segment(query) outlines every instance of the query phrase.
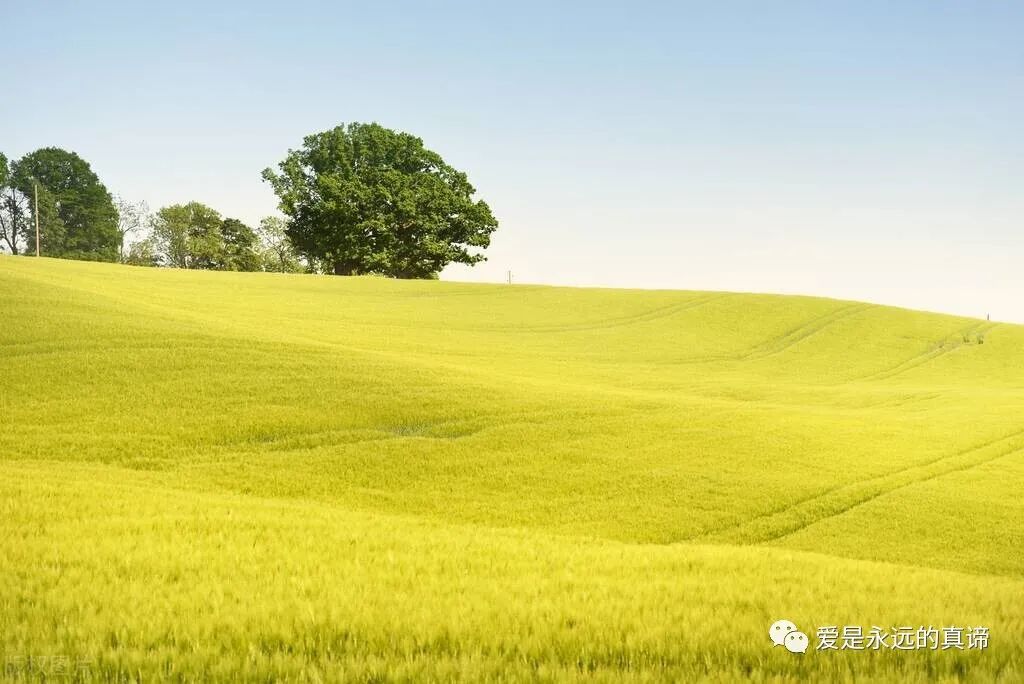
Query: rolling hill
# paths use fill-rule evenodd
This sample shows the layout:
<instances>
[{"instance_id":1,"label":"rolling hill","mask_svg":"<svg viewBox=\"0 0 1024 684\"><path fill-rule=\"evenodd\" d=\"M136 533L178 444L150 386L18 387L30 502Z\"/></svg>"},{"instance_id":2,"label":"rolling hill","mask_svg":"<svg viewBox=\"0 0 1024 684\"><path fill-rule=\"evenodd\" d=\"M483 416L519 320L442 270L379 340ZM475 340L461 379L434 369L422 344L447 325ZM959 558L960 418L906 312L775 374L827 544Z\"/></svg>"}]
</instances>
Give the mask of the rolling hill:
<instances>
[{"instance_id":1,"label":"rolling hill","mask_svg":"<svg viewBox=\"0 0 1024 684\"><path fill-rule=\"evenodd\" d=\"M819 298L710 292L605 290L152 269L4 256L0 261L0 495L5 552L0 559L0 648L10 671L36 678L28 657L94 680L558 680L715 681L828 679L1020 681L1024 669L1024 326ZM770 646L767 626L780 617L792 620L810 635L822 625L987 626L992 636L986 649L787 652Z\"/></svg>"}]
</instances>

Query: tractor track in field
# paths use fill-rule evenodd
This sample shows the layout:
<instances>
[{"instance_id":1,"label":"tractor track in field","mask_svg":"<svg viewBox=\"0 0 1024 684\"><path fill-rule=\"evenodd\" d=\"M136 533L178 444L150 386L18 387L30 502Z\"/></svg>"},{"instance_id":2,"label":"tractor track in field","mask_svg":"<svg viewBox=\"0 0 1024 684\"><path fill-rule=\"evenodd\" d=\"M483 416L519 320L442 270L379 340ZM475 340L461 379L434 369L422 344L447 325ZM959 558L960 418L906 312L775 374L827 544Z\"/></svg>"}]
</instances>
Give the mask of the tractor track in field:
<instances>
[{"instance_id":1,"label":"tractor track in field","mask_svg":"<svg viewBox=\"0 0 1024 684\"><path fill-rule=\"evenodd\" d=\"M681 541L720 543L763 544L781 539L819 522L838 516L878 498L907 487L953 473L970 469L1015 453L1024 452L1024 429L958 452L886 473L830 488L824 492L744 521L708 531Z\"/></svg>"},{"instance_id":2,"label":"tractor track in field","mask_svg":"<svg viewBox=\"0 0 1024 684\"><path fill-rule=\"evenodd\" d=\"M846 513L881 497L911 486L927 482L952 474L967 471L994 461L1017 454L1024 454L1024 445L1015 445L1011 447L972 461L942 469L936 469L931 474L896 485L848 507L834 514L823 517L805 526L773 538L766 541L776 541L789 536L811 525Z\"/></svg>"},{"instance_id":3,"label":"tractor track in field","mask_svg":"<svg viewBox=\"0 0 1024 684\"><path fill-rule=\"evenodd\" d=\"M699 297L694 299L660 307L638 314L588 323L546 326L540 326L525 328L501 328L502 332L539 333L576 332L608 329L662 319L678 313L699 307L717 300L732 296L729 292Z\"/></svg>"},{"instance_id":4,"label":"tractor track in field","mask_svg":"<svg viewBox=\"0 0 1024 684\"><path fill-rule=\"evenodd\" d=\"M779 354L791 348L800 342L818 333L834 323L867 310L876 306L869 304L852 304L831 311L804 323L782 335L763 342L746 353L739 356L737 360L757 360Z\"/></svg>"},{"instance_id":5,"label":"tractor track in field","mask_svg":"<svg viewBox=\"0 0 1024 684\"><path fill-rule=\"evenodd\" d=\"M865 376L853 379L867 381L888 379L924 365L936 359L947 355L963 347L966 343L955 341L949 344L940 343L940 345L908 359L888 369ZM973 334L986 334L1000 325L999 323L992 323L978 322L954 332L952 337L961 337Z\"/></svg>"},{"instance_id":6,"label":"tractor track in field","mask_svg":"<svg viewBox=\"0 0 1024 684\"><path fill-rule=\"evenodd\" d=\"M528 425L542 425L567 418L581 420L595 415L591 408L572 410L564 410L553 416L552 411L543 409L517 412L499 412L479 415L468 419L438 420L386 425L371 425L309 431L284 431L280 433L233 438L210 443L211 447L242 450L250 448L264 448L268 453L340 448L401 438L419 438L450 441L473 436L492 429ZM607 412L600 415L607 417L620 414Z\"/></svg>"},{"instance_id":7,"label":"tractor track in field","mask_svg":"<svg viewBox=\"0 0 1024 684\"><path fill-rule=\"evenodd\" d=\"M832 324L846 318L879 306L872 304L859 304L855 303L835 309L800 324L789 331L763 341L743 352L718 354L677 361L676 365L690 365L721 362L754 361L773 356L784 352L801 342L820 332Z\"/></svg>"}]
</instances>

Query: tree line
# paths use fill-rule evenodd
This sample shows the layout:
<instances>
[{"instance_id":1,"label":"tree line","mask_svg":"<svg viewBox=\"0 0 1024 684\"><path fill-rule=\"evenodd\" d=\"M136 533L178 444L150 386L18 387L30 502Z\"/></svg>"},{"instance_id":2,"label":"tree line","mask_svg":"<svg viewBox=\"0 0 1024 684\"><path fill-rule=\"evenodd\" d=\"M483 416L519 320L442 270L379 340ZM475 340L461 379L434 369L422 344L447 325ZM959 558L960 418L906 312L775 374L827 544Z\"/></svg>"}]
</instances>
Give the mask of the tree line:
<instances>
[{"instance_id":1,"label":"tree line","mask_svg":"<svg viewBox=\"0 0 1024 684\"><path fill-rule=\"evenodd\" d=\"M198 202L166 206L151 214L146 202L133 202L111 194L85 160L74 152L53 147L36 150L12 162L0 153L0 248L14 255L35 252L37 207L41 254L50 257L127 263L132 265L242 271L302 271L304 265L285 234L285 220L268 216L254 228Z\"/></svg>"},{"instance_id":2,"label":"tree line","mask_svg":"<svg viewBox=\"0 0 1024 684\"><path fill-rule=\"evenodd\" d=\"M434 278L448 263L478 264L498 224L486 202L474 199L475 190L464 173L456 170L414 136L372 124L353 123L305 137L299 150L290 150L276 169L266 168L261 175L276 192L283 217L265 217L255 228L196 201L166 206L152 213L144 202L132 202L111 194L87 162L76 153L54 147L42 148L11 162L0 153L0 250L15 255L34 252L38 219L41 254L52 257L119 262L140 266L239 271L315 272L342 275L378 274L400 278Z\"/></svg>"}]
</instances>

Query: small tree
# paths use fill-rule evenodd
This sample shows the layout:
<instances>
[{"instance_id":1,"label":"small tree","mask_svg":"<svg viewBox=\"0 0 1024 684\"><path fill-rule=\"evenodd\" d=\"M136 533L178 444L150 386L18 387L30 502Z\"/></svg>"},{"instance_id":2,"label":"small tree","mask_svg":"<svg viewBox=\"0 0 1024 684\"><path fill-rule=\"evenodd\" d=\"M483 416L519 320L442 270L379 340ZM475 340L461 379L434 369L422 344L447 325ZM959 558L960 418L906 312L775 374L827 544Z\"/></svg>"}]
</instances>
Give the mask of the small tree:
<instances>
[{"instance_id":1,"label":"small tree","mask_svg":"<svg viewBox=\"0 0 1024 684\"><path fill-rule=\"evenodd\" d=\"M7 158L0 153L0 247L8 250L12 254L17 255L24 246L29 234L30 216L30 210L27 199L14 185L11 171Z\"/></svg>"},{"instance_id":2,"label":"small tree","mask_svg":"<svg viewBox=\"0 0 1024 684\"><path fill-rule=\"evenodd\" d=\"M262 254L263 270L279 272L297 272L302 270L302 265L286 233L286 224L284 220L278 217L266 217L261 220L256 232L262 246Z\"/></svg>"},{"instance_id":3,"label":"small tree","mask_svg":"<svg viewBox=\"0 0 1024 684\"><path fill-rule=\"evenodd\" d=\"M132 243L122 261L126 265L153 267L159 266L161 262L161 258L157 246L155 238L151 235Z\"/></svg>"},{"instance_id":4,"label":"small tree","mask_svg":"<svg viewBox=\"0 0 1024 684\"><path fill-rule=\"evenodd\" d=\"M288 218L287 234L295 248L312 263L324 261L335 274L379 273L401 278L433 278L449 263L475 264L485 259L478 249L486 248L498 224L486 203L472 199L475 191L465 175L448 165L438 154L425 148L420 138L372 124L354 123L306 137L302 149L290 151L275 172L268 168L262 173L280 199L280 209Z\"/></svg>"},{"instance_id":5,"label":"small tree","mask_svg":"<svg viewBox=\"0 0 1024 684\"><path fill-rule=\"evenodd\" d=\"M119 258L122 262L126 261L129 250L130 239L144 229L148 223L149 211L147 203L143 201L133 203L115 194L114 203L118 213L118 221L117 230L119 237L118 248Z\"/></svg>"}]
</instances>

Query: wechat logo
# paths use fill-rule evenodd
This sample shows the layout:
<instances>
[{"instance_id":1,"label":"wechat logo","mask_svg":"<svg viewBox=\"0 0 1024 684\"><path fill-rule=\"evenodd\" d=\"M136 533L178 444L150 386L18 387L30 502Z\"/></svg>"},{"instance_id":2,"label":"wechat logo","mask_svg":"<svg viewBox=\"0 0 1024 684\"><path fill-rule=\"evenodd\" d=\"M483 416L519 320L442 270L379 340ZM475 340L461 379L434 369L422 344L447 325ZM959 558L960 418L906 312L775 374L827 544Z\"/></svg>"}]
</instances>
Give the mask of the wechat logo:
<instances>
[{"instance_id":1,"label":"wechat logo","mask_svg":"<svg viewBox=\"0 0 1024 684\"><path fill-rule=\"evenodd\" d=\"M786 620L778 620L771 625L769 629L769 635L774 646L784 646L790 653L805 653L809 645L809 641L807 635L799 631L793 622Z\"/></svg>"}]
</instances>

